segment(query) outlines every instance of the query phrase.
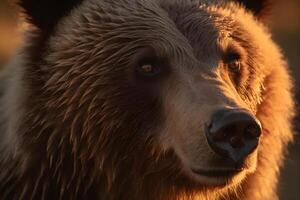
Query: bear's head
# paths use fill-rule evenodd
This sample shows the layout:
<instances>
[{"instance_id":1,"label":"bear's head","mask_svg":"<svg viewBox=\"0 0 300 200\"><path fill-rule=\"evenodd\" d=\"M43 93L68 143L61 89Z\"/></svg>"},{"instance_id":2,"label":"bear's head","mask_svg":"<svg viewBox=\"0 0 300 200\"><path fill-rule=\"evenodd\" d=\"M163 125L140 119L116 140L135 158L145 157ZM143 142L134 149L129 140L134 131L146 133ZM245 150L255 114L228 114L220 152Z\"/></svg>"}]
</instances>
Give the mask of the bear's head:
<instances>
[{"instance_id":1,"label":"bear's head","mask_svg":"<svg viewBox=\"0 0 300 200\"><path fill-rule=\"evenodd\" d=\"M26 113L27 117L24 123L24 136L35 138L22 143L35 155L37 150L46 154L44 163L57 163L49 165L49 172L58 166L62 169L59 175L68 177L75 174L82 179L88 177L93 182L100 182L109 191L115 191L116 195L136 195L141 191L149 195L155 190L162 198L165 190L171 193L223 192L236 187L247 180L261 166L279 162L281 156L268 156L264 149L267 145L278 144L273 154L281 155L282 147L290 139L289 128L292 106L289 77L286 72L286 65L278 48L271 39L267 29L261 21L267 1L221 1L209 0L205 1L175 0L124 0L44 1L24 0L20 2L30 21L36 26L28 40L32 44L29 48L28 63L24 71L28 96Z\"/></svg>"}]
</instances>

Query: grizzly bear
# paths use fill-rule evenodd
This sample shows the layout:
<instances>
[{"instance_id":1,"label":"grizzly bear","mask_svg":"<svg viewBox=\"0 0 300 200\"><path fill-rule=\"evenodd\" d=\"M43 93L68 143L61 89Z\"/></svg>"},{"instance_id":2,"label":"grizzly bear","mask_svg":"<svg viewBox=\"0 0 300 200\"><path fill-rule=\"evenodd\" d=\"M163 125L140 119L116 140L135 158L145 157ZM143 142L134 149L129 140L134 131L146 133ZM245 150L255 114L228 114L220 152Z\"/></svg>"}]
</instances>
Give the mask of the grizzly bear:
<instances>
[{"instance_id":1,"label":"grizzly bear","mask_svg":"<svg viewBox=\"0 0 300 200\"><path fill-rule=\"evenodd\" d=\"M291 122L294 110L292 94L292 82L287 69L287 64L279 48L272 40L264 21L267 5L268 1L234 0L73 0L20 0L18 4L30 25L24 33L24 45L7 68L7 77L1 105L0 168L0 200L80 200L106 199L111 200L154 200L198 199L205 200L238 199L273 200L278 198L276 192L279 171L287 144L292 138Z\"/></svg>"}]
</instances>

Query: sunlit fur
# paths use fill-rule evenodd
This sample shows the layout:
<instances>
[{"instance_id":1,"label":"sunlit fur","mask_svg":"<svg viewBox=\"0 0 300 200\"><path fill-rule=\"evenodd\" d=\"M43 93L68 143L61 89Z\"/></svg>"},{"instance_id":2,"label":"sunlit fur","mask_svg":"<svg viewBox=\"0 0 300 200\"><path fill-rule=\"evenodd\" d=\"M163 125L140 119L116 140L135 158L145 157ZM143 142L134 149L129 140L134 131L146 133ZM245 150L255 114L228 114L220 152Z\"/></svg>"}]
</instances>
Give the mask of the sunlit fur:
<instances>
[{"instance_id":1,"label":"sunlit fur","mask_svg":"<svg viewBox=\"0 0 300 200\"><path fill-rule=\"evenodd\" d=\"M282 164L285 147L291 139L291 120L294 108L291 92L292 85L287 69L287 65L278 47L272 41L267 29L249 12L237 4L210 0L203 1L123 0L106 1L86 0L60 21L48 38L42 38L41 32L33 27L26 33L24 45L8 69L7 87L2 102L1 132L0 147L0 198L5 200L22 199L152 199L163 200L190 199L213 200L228 199L277 200L276 188L279 169ZM190 171L193 166L202 169L218 169L219 165L214 162L218 157L210 148L206 141L203 128L218 108L242 107L249 110L262 122L263 132L258 148L245 163L245 171L227 181L198 176ZM148 83L135 77L134 72L140 51L150 48L159 57L167 58L170 70L166 76ZM245 66L237 83L233 83L223 65L222 55L231 48L238 48Z\"/></svg>"}]
</instances>

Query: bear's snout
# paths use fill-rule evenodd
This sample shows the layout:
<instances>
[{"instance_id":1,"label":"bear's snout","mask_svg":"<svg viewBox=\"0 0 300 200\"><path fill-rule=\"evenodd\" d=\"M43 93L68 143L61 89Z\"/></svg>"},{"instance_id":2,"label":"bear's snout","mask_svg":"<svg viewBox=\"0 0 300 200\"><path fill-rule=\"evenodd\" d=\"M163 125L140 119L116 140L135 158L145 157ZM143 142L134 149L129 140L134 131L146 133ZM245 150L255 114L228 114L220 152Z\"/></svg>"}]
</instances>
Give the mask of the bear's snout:
<instances>
[{"instance_id":1,"label":"bear's snout","mask_svg":"<svg viewBox=\"0 0 300 200\"><path fill-rule=\"evenodd\" d=\"M257 148L262 130L261 125L257 118L248 111L243 109L220 109L213 115L211 123L206 126L206 137L209 144L213 151L224 158L232 160L235 164L241 164L249 154L250 154Z\"/></svg>"}]
</instances>

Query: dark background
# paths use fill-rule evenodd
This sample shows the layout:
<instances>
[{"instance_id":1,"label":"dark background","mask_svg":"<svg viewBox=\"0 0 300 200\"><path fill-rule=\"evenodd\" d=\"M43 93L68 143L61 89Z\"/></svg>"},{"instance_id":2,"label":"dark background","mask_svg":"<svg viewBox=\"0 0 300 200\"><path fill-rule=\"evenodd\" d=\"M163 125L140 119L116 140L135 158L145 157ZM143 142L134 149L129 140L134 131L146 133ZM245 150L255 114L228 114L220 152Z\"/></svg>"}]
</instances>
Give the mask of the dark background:
<instances>
[{"instance_id":1,"label":"dark background","mask_svg":"<svg viewBox=\"0 0 300 200\"><path fill-rule=\"evenodd\" d=\"M273 31L273 37L276 42L280 45L285 55L288 59L291 69L291 73L293 76L296 84L295 87L295 93L297 100L297 108L299 111L300 93L300 0L278 0L278 3L274 9L273 15L270 20L270 25ZM281 200L300 200L300 137L299 133L300 129L300 125L299 123L300 119L299 114L295 121L296 137L294 144L290 145L289 149L289 153L286 159L286 163L281 175L280 183L279 188Z\"/></svg>"},{"instance_id":2,"label":"dark background","mask_svg":"<svg viewBox=\"0 0 300 200\"><path fill-rule=\"evenodd\" d=\"M285 56L288 58L291 69L291 73L293 76L296 84L295 89L295 95L299 103L300 97L300 0L277 0L277 3L274 8L272 14L267 21L273 33L274 40L280 45ZM19 30L21 30L27 25L17 20L18 18L11 5L9 7L9 0L0 0L0 70L5 65L14 53L16 48L21 41L18 35ZM279 188L281 200L300 200L300 136L296 135L296 139L294 143L289 146L289 153L286 160L284 168L281 175ZM299 122L300 118L299 116L295 121L295 126L296 132L299 132L300 128Z\"/></svg>"}]
</instances>

